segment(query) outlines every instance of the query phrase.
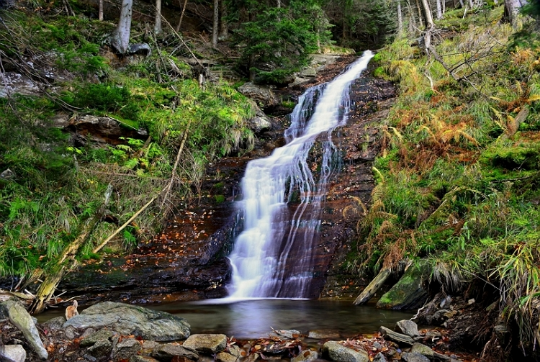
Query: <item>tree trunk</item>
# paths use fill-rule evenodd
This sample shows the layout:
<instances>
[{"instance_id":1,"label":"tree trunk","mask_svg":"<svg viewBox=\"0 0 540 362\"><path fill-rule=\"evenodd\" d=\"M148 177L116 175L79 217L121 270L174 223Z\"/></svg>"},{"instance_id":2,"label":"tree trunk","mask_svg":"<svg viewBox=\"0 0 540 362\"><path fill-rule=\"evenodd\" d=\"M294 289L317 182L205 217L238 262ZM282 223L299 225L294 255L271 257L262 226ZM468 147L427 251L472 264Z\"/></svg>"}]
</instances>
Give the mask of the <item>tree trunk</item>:
<instances>
[{"instance_id":1,"label":"tree trunk","mask_svg":"<svg viewBox=\"0 0 540 362\"><path fill-rule=\"evenodd\" d=\"M397 0L397 13L398 29L398 33L399 35L403 34L403 18L401 4L400 0Z\"/></svg>"},{"instance_id":2,"label":"tree trunk","mask_svg":"<svg viewBox=\"0 0 540 362\"><path fill-rule=\"evenodd\" d=\"M132 12L133 0L123 0L119 22L117 27L111 36L111 45L121 54L125 54L129 47L130 30L132 17Z\"/></svg>"},{"instance_id":3,"label":"tree trunk","mask_svg":"<svg viewBox=\"0 0 540 362\"><path fill-rule=\"evenodd\" d=\"M221 7L220 32L220 36L224 39L228 38L228 23L226 18L228 14L227 10L227 6L225 1L221 1Z\"/></svg>"},{"instance_id":4,"label":"tree trunk","mask_svg":"<svg viewBox=\"0 0 540 362\"><path fill-rule=\"evenodd\" d=\"M422 0L422 4L424 9L424 13L426 24L426 28L428 29L432 29L434 26L433 18L432 17L431 10L429 5L428 0Z\"/></svg>"},{"instance_id":5,"label":"tree trunk","mask_svg":"<svg viewBox=\"0 0 540 362\"><path fill-rule=\"evenodd\" d=\"M281 8L281 0L277 0L277 8Z\"/></svg>"},{"instance_id":6,"label":"tree trunk","mask_svg":"<svg viewBox=\"0 0 540 362\"><path fill-rule=\"evenodd\" d=\"M161 0L156 0L156 7L155 20L154 33L156 34L160 34L162 31L161 10Z\"/></svg>"},{"instance_id":7,"label":"tree trunk","mask_svg":"<svg viewBox=\"0 0 540 362\"><path fill-rule=\"evenodd\" d=\"M436 0L436 7L437 15L437 19L442 19L442 7L441 0Z\"/></svg>"},{"instance_id":8,"label":"tree trunk","mask_svg":"<svg viewBox=\"0 0 540 362\"><path fill-rule=\"evenodd\" d=\"M502 20L504 22L506 22L511 23L515 28L516 24L517 16L521 7L527 4L527 0L505 0L504 5L504 14Z\"/></svg>"},{"instance_id":9,"label":"tree trunk","mask_svg":"<svg viewBox=\"0 0 540 362\"><path fill-rule=\"evenodd\" d=\"M99 6L98 17L99 21L103 21L103 0L99 0Z\"/></svg>"},{"instance_id":10,"label":"tree trunk","mask_svg":"<svg viewBox=\"0 0 540 362\"><path fill-rule=\"evenodd\" d=\"M180 32L180 30L182 22L185 12L187 4L187 0L185 0L183 6L180 18L178 24L176 28L176 32Z\"/></svg>"},{"instance_id":11,"label":"tree trunk","mask_svg":"<svg viewBox=\"0 0 540 362\"><path fill-rule=\"evenodd\" d=\"M53 268L51 272L48 273L38 289L36 296L30 308L31 313L37 314L43 311L47 302L51 299L58 285L61 281L68 265L67 261L71 262L70 268L77 265L76 255L80 249L87 241L98 224L102 219L109 202L113 190L110 183L105 194L105 200L99 209L95 214L92 219L85 224L78 237L73 241L63 250L62 255L59 260Z\"/></svg>"},{"instance_id":12,"label":"tree trunk","mask_svg":"<svg viewBox=\"0 0 540 362\"><path fill-rule=\"evenodd\" d=\"M213 5L214 10L213 25L212 45L214 48L217 47L218 40L219 14L219 0L214 0Z\"/></svg>"},{"instance_id":13,"label":"tree trunk","mask_svg":"<svg viewBox=\"0 0 540 362\"><path fill-rule=\"evenodd\" d=\"M425 18L422 15L422 10L420 5L419 0L416 0L417 9L418 13L418 19L420 27L421 28L423 28L424 24L423 18Z\"/></svg>"},{"instance_id":14,"label":"tree trunk","mask_svg":"<svg viewBox=\"0 0 540 362\"><path fill-rule=\"evenodd\" d=\"M355 300L353 303L355 305L362 305L368 302L373 296L380 288L388 278L391 274L391 270L388 268L383 268L379 273L361 293Z\"/></svg>"}]
</instances>

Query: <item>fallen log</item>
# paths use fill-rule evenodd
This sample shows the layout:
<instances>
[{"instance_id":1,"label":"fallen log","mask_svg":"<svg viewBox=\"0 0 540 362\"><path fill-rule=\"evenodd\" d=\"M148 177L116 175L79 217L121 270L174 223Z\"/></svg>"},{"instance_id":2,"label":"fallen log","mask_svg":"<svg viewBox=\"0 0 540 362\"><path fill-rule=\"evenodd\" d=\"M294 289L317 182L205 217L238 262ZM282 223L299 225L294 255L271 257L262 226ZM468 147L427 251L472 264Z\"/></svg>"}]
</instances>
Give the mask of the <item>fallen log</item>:
<instances>
[{"instance_id":1,"label":"fallen log","mask_svg":"<svg viewBox=\"0 0 540 362\"><path fill-rule=\"evenodd\" d=\"M354 305L362 305L368 302L373 296L380 288L388 278L391 274L391 268L383 268L378 274L353 302Z\"/></svg>"}]
</instances>

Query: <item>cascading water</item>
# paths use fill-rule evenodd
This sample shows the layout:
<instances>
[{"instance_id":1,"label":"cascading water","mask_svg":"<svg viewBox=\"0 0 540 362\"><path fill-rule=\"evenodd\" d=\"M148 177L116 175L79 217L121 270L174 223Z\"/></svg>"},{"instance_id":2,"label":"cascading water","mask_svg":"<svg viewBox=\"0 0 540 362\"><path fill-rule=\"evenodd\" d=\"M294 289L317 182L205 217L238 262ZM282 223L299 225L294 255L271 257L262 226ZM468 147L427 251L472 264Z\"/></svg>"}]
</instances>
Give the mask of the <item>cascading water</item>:
<instances>
[{"instance_id":1,"label":"cascading water","mask_svg":"<svg viewBox=\"0 0 540 362\"><path fill-rule=\"evenodd\" d=\"M232 284L228 287L231 299L264 298L305 298L313 275L313 256L311 252L315 246L317 230L320 224L320 205L326 193L326 183L332 172L331 163L335 148L330 136L334 128L346 123L349 107L349 86L366 68L373 54L367 50L362 57L350 66L348 70L329 83L308 89L301 97L291 116L291 127L284 133L288 144L275 150L269 157L249 162L242 183L243 200L240 204L243 209L244 221L244 230L237 238L230 258L233 269ZM310 166L307 161L308 155L316 139L324 134L322 164ZM300 202L289 217L288 202L297 197ZM312 168L320 169L319 181L315 181Z\"/></svg>"}]
</instances>

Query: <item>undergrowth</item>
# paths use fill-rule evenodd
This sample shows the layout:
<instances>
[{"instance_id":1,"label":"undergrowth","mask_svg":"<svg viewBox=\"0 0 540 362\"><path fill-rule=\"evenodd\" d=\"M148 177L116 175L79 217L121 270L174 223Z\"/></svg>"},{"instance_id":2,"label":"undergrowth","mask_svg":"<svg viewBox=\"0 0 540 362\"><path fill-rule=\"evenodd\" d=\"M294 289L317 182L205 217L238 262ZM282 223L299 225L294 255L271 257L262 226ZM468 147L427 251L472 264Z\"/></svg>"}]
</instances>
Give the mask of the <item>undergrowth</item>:
<instances>
[{"instance_id":1,"label":"undergrowth","mask_svg":"<svg viewBox=\"0 0 540 362\"><path fill-rule=\"evenodd\" d=\"M29 96L11 95L0 100L0 172L7 171L0 180L0 276L15 276L28 277L37 270L47 270L68 244L78 236L103 203L105 191L110 183L114 191L104 216L77 257L81 260L101 257L91 252L96 246L154 197L158 200L140 215L107 250L111 252L121 252L154 235L161 227L168 210L181 199L188 200L199 190L207 163L218 157L249 149L253 144L253 135L246 125L246 120L254 116L254 106L226 82L209 83L202 87L192 79L191 68L173 55L174 49L159 43L160 50L145 58L118 59L102 45L115 24L88 19L83 16L69 17L56 15L54 9L39 9L34 12L14 10L2 13L3 22L0 26L0 56L5 68L51 83L45 96ZM147 136L121 137L116 144L105 144L92 141L91 136L75 142L55 119L74 120L85 115L114 118L127 130L146 130ZM155 39L147 38L144 28L134 23L134 35L156 46ZM171 173L184 137L186 141L175 176ZM174 183L173 191L165 201L162 191L173 177ZM178 42L169 41L170 45L178 48ZM43 68L47 74L35 72Z\"/></svg>"},{"instance_id":2,"label":"undergrowth","mask_svg":"<svg viewBox=\"0 0 540 362\"><path fill-rule=\"evenodd\" d=\"M400 38L379 53L381 65L376 74L397 82L400 94L385 124L381 126L382 152L375 162L374 172L377 182L367 215L358 225L360 238L357 242L358 250L351 255L347 265L350 270L377 272L381 267L397 268L401 260L427 258L433 267L433 279L443 283L447 290L456 290L470 282L486 283L500 292L499 306L501 317L519 326L520 340L524 350L532 351L539 341L538 312L540 289L540 207L540 152L539 139L540 43L535 30L536 22L528 20L521 31L514 33L510 25L501 23L502 7L487 7L470 14L462 22L463 10L451 11L438 26L441 30L433 41L445 64L425 55L420 48L410 46L414 36Z\"/></svg>"}]
</instances>

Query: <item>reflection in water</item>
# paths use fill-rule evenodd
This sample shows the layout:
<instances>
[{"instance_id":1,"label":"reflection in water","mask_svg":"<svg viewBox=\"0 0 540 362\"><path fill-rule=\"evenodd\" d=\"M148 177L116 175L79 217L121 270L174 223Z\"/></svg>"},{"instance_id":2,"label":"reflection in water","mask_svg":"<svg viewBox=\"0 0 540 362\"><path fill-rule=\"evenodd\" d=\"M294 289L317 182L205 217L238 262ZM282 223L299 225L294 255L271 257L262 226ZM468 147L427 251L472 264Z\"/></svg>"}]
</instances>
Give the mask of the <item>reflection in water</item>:
<instances>
[{"instance_id":1,"label":"reflection in water","mask_svg":"<svg viewBox=\"0 0 540 362\"><path fill-rule=\"evenodd\" d=\"M371 306L365 306L359 307L352 305L351 301L290 300L282 299L261 299L259 300L248 300L225 304L215 300L200 302L166 304L156 308L185 318L191 326L193 333L221 333L239 338L245 338L266 337L273 329L296 329L303 333L313 330L333 330L339 332L344 338L349 337L362 333L372 333L378 330L381 325L392 327L397 321L410 318L413 314L404 312L377 309Z\"/></svg>"}]
</instances>

